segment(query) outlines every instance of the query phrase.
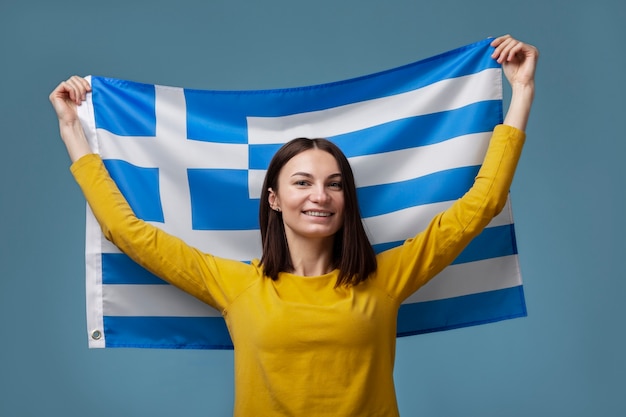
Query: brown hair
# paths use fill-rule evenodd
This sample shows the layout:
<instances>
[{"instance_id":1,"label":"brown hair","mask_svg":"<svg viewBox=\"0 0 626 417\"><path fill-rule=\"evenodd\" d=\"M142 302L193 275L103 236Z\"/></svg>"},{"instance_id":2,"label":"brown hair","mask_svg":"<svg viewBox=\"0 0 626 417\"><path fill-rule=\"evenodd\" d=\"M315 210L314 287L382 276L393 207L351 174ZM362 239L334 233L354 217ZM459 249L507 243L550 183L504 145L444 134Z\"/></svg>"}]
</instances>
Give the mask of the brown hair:
<instances>
[{"instance_id":1,"label":"brown hair","mask_svg":"<svg viewBox=\"0 0 626 417\"><path fill-rule=\"evenodd\" d=\"M339 269L339 275L335 286L353 286L365 280L377 267L376 257L363 226L356 193L356 186L351 166L342 151L333 143L325 139L296 138L281 147L271 160L265 178L262 190L259 213L259 220L263 250L263 254L260 262L263 267L265 275L274 280L278 280L278 273L293 270L281 213L271 209L268 201L270 188L278 192L278 176L283 166L293 157L306 150L319 149L330 153L336 160L342 176L344 199L344 215L343 224L334 237L332 257L332 267Z\"/></svg>"}]
</instances>

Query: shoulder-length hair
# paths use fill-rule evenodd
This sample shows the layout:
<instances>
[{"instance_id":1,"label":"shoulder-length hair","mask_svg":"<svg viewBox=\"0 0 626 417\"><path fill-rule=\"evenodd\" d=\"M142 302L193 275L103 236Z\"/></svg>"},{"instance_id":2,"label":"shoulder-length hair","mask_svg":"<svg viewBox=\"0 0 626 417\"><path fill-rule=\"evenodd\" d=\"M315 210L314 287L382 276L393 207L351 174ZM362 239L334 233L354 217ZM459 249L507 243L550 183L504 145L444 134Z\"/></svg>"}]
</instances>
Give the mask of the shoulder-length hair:
<instances>
[{"instance_id":1,"label":"shoulder-length hair","mask_svg":"<svg viewBox=\"0 0 626 417\"><path fill-rule=\"evenodd\" d=\"M278 179L280 171L289 160L300 153L312 149L319 149L330 153L337 161L342 178L344 198L344 214L343 225L336 233L333 240L332 267L339 270L336 286L354 286L367 279L370 274L376 270L377 264L375 253L365 231L362 221L356 193L356 186L352 169L345 155L335 144L325 139L296 138L281 147L271 160L265 177L260 201L259 218L263 252L260 262L264 270L264 274L275 281L279 273L293 270L293 264L290 255L281 213L269 208L269 188L278 193Z\"/></svg>"}]
</instances>

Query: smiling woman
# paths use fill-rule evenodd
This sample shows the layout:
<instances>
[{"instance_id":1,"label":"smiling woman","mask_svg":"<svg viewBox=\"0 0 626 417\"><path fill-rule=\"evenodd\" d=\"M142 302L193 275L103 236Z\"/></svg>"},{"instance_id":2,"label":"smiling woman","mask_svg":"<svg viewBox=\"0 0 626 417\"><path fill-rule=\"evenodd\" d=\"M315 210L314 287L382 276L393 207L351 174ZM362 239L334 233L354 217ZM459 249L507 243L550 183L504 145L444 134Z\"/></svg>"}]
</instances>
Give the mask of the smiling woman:
<instances>
[{"instance_id":1,"label":"smiling woman","mask_svg":"<svg viewBox=\"0 0 626 417\"><path fill-rule=\"evenodd\" d=\"M357 198L354 176L348 160L338 147L328 140L299 138L284 145L273 158L268 168L260 201L270 204L261 204L259 220L263 245L263 255L261 262L267 275L276 280L280 272L287 271L307 275L320 275L334 269L340 270L337 285L358 284L376 269L376 257L362 224Z\"/></svg>"}]
</instances>

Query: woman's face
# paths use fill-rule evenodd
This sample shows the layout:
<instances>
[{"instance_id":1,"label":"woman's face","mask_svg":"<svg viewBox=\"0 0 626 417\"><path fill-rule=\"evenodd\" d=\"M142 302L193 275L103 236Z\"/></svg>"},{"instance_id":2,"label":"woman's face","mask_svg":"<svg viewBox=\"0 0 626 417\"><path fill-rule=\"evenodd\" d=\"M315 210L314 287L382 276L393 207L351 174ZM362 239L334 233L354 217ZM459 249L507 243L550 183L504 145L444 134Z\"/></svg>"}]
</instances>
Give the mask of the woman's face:
<instances>
[{"instance_id":1,"label":"woman's face","mask_svg":"<svg viewBox=\"0 0 626 417\"><path fill-rule=\"evenodd\" d=\"M278 190L269 190L269 203L272 208L281 210L288 242L301 238L317 239L322 238L331 238L343 226L344 206L344 196L342 178L337 161L330 153L317 149L310 149L296 155L283 166L278 177Z\"/></svg>"}]
</instances>

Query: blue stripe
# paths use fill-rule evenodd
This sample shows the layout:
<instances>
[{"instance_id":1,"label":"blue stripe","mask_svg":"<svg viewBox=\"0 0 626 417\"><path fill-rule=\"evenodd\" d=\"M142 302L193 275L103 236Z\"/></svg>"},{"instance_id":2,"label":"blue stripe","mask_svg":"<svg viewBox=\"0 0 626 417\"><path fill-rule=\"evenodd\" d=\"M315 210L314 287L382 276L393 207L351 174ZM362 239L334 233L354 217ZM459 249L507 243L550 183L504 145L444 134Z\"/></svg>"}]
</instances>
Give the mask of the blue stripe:
<instances>
[{"instance_id":1,"label":"blue stripe","mask_svg":"<svg viewBox=\"0 0 626 417\"><path fill-rule=\"evenodd\" d=\"M498 257L515 255L518 253L515 241L514 224L506 225L489 228L484 229L482 233L475 237L459 256L455 260L452 264L460 264Z\"/></svg>"},{"instance_id":2,"label":"blue stripe","mask_svg":"<svg viewBox=\"0 0 626 417\"><path fill-rule=\"evenodd\" d=\"M202 169L188 169L188 175L191 198L192 226L194 230L259 230L258 218L259 199L250 199L248 189L248 170Z\"/></svg>"},{"instance_id":3,"label":"blue stripe","mask_svg":"<svg viewBox=\"0 0 626 417\"><path fill-rule=\"evenodd\" d=\"M167 285L167 283L138 264L126 255L121 253L102 253L102 284L121 284L144 285L157 285L162 284Z\"/></svg>"},{"instance_id":4,"label":"blue stripe","mask_svg":"<svg viewBox=\"0 0 626 417\"><path fill-rule=\"evenodd\" d=\"M233 345L224 321L221 317L134 317L104 316L104 329L106 337L106 347L161 348L176 349L180 348L191 349L232 349Z\"/></svg>"},{"instance_id":5,"label":"blue stripe","mask_svg":"<svg viewBox=\"0 0 626 417\"><path fill-rule=\"evenodd\" d=\"M376 254L378 254L387 250L392 249L403 244L405 240L401 240L399 241L385 242L372 245L374 250Z\"/></svg>"},{"instance_id":6,"label":"blue stripe","mask_svg":"<svg viewBox=\"0 0 626 417\"><path fill-rule=\"evenodd\" d=\"M522 285L515 287L435 301L402 305L399 312L397 334L399 336L407 336L483 324L497 321L526 316L527 314Z\"/></svg>"},{"instance_id":7,"label":"blue stripe","mask_svg":"<svg viewBox=\"0 0 626 417\"><path fill-rule=\"evenodd\" d=\"M159 172L158 168L146 168L138 167L122 160L107 159L103 161L112 178L116 183L136 215L141 219L148 221L164 222L164 217L161 202L159 186Z\"/></svg>"},{"instance_id":8,"label":"blue stripe","mask_svg":"<svg viewBox=\"0 0 626 417\"><path fill-rule=\"evenodd\" d=\"M407 149L439 143L459 136L483 132L489 132L501 121L501 100L490 100L475 103L458 109L423 115L391 122L359 131L336 136L329 138L338 145L348 157L352 157Z\"/></svg>"},{"instance_id":9,"label":"blue stripe","mask_svg":"<svg viewBox=\"0 0 626 417\"><path fill-rule=\"evenodd\" d=\"M514 225L504 225L486 229L471 242L452 264L459 264L518 254L515 242ZM152 285L167 284L166 282L148 271L130 259L127 255L119 253L112 254L102 253L102 284ZM401 245L404 241L397 241L374 245L376 253Z\"/></svg>"},{"instance_id":10,"label":"blue stripe","mask_svg":"<svg viewBox=\"0 0 626 417\"><path fill-rule=\"evenodd\" d=\"M491 131L502 119L502 100L492 100L475 103L458 109L403 119L394 121L349 133L327 138L337 144L348 158L365 155L395 151L440 143L449 139L464 135ZM251 144L249 148L250 152L250 169L266 169L272 157L281 145L277 144Z\"/></svg>"},{"instance_id":11,"label":"blue stripe","mask_svg":"<svg viewBox=\"0 0 626 417\"><path fill-rule=\"evenodd\" d=\"M480 167L474 166L447 170L431 174L423 177L401 182L358 188L357 193L362 214L364 218L380 215L419 205L455 200L463 196L472 185Z\"/></svg>"},{"instance_id":12,"label":"blue stripe","mask_svg":"<svg viewBox=\"0 0 626 417\"><path fill-rule=\"evenodd\" d=\"M476 73L489 68L500 68L490 56L492 50L489 39L433 57L397 68L370 75L332 83L304 87L268 90L236 91L184 90L187 112L187 130L189 139L205 141L229 143L246 143L246 117L274 117L327 109L339 106L407 92L442 80Z\"/></svg>"},{"instance_id":13,"label":"blue stripe","mask_svg":"<svg viewBox=\"0 0 626 417\"><path fill-rule=\"evenodd\" d=\"M156 136L155 85L138 83L122 80L94 76L91 80L93 105L96 128L101 128L120 136Z\"/></svg>"},{"instance_id":14,"label":"blue stripe","mask_svg":"<svg viewBox=\"0 0 626 417\"><path fill-rule=\"evenodd\" d=\"M510 288L448 299L412 304L405 304L400 307L397 325L397 336L407 336L488 323L508 319L527 316L522 286ZM104 316L104 326L106 337L106 347L219 349L232 349L233 345L223 318L217 317L132 317Z\"/></svg>"},{"instance_id":15,"label":"blue stripe","mask_svg":"<svg viewBox=\"0 0 626 417\"><path fill-rule=\"evenodd\" d=\"M499 226L484 229L479 235L475 237L461 253L451 264L460 264L507 256L515 255L518 253L515 239L514 224ZM380 253L403 244L404 240L399 241L387 242L373 245L375 252Z\"/></svg>"}]
</instances>

